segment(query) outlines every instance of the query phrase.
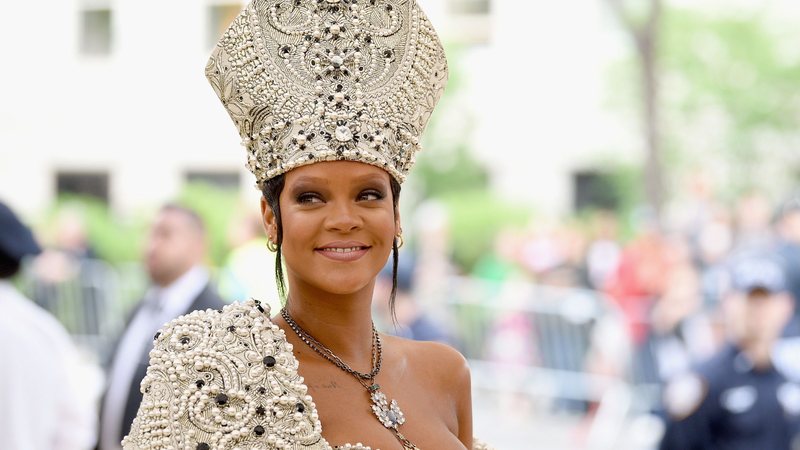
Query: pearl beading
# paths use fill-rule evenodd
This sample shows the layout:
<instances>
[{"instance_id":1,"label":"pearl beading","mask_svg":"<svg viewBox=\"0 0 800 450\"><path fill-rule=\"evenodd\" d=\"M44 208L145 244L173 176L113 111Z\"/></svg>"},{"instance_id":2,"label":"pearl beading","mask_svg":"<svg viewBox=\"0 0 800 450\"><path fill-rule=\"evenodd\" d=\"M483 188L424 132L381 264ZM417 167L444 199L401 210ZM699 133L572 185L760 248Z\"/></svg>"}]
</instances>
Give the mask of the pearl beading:
<instances>
[{"instance_id":1,"label":"pearl beading","mask_svg":"<svg viewBox=\"0 0 800 450\"><path fill-rule=\"evenodd\" d=\"M197 311L173 320L157 333L146 376L140 385L144 397L130 434L122 441L125 449L312 449L329 450L333 448L322 438L319 416L302 377L297 372L298 362L292 353L292 345L286 341L284 332L269 320L269 307L251 300L241 304L227 305L221 312L212 310ZM365 445L348 445L351 450L370 450Z\"/></svg>"},{"instance_id":2,"label":"pearl beading","mask_svg":"<svg viewBox=\"0 0 800 450\"><path fill-rule=\"evenodd\" d=\"M299 364L283 331L270 321L270 307L253 299L245 302L227 305L220 311L212 310L196 311L169 322L156 334L147 374L140 387L143 394L143 400L130 432L122 442L124 450L271 450L275 449L310 450L373 450L361 443L332 446L322 437L322 427L316 407L301 376L297 372ZM492 450L488 446L475 440L474 450Z\"/></svg>"},{"instance_id":3,"label":"pearl beading","mask_svg":"<svg viewBox=\"0 0 800 450\"><path fill-rule=\"evenodd\" d=\"M268 179L297 167L319 161L350 160L373 164L386 170L401 183L414 162L416 153L421 149L419 139L447 82L447 64L441 43L429 21L414 0L253 0L223 34L206 67L206 76L236 125L247 151L247 167L256 176L258 188Z\"/></svg>"}]
</instances>

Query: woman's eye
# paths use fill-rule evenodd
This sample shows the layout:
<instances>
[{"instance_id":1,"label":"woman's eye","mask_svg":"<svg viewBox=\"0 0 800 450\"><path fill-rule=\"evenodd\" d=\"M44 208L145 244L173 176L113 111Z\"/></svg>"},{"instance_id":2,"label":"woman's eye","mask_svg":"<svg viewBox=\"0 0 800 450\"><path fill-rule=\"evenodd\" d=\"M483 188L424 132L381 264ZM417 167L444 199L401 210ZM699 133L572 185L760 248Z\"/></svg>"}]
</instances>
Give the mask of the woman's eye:
<instances>
[{"instance_id":1,"label":"woman's eye","mask_svg":"<svg viewBox=\"0 0 800 450\"><path fill-rule=\"evenodd\" d=\"M297 198L297 202L303 204L317 203L322 201L321 197L315 193L302 193Z\"/></svg>"},{"instance_id":2,"label":"woman's eye","mask_svg":"<svg viewBox=\"0 0 800 450\"><path fill-rule=\"evenodd\" d=\"M373 190L368 190L370 191L365 191L360 194L359 198L360 200L371 201L380 200L384 198L384 196L381 192Z\"/></svg>"}]
</instances>

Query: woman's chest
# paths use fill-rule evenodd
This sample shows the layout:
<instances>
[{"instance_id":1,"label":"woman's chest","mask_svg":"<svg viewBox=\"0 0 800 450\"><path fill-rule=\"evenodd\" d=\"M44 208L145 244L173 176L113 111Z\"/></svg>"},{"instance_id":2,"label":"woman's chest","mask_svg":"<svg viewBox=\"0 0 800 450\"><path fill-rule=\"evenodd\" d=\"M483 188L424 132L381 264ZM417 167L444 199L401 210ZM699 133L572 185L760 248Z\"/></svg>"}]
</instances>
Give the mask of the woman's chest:
<instances>
[{"instance_id":1,"label":"woman's chest","mask_svg":"<svg viewBox=\"0 0 800 450\"><path fill-rule=\"evenodd\" d=\"M350 375L323 370L310 373L305 376L307 386L316 406L322 425L322 435L332 446L360 443L373 449L387 450L402 449L402 445L397 437L398 432L420 449L463 450L464 446L458 441L455 416L440 392L435 392L423 383L410 377L395 380L392 376L379 377L374 381L381 387L377 392L385 395L386 403L374 400L371 392ZM382 423L381 418L388 423L387 418L398 419L401 423L396 428L397 433Z\"/></svg>"}]
</instances>

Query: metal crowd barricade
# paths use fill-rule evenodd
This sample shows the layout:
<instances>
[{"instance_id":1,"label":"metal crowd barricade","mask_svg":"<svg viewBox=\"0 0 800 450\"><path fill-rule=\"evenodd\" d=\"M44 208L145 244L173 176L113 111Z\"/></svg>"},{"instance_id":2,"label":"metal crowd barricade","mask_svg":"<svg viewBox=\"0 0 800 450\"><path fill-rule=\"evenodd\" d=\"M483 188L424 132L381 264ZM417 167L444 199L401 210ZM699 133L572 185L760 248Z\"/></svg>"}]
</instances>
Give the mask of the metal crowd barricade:
<instances>
[{"instance_id":1,"label":"metal crowd barricade","mask_svg":"<svg viewBox=\"0 0 800 450\"><path fill-rule=\"evenodd\" d=\"M100 362L106 362L113 345L124 325L125 317L132 303L140 292L143 285L141 269L138 265L115 267L103 261L94 259L69 260L69 267L64 276L55 279L39 276L31 266L27 267L21 278L21 289L40 306L55 316L64 326L79 346L94 354Z\"/></svg>"},{"instance_id":2,"label":"metal crowd barricade","mask_svg":"<svg viewBox=\"0 0 800 450\"><path fill-rule=\"evenodd\" d=\"M588 369L589 360L610 343L602 342L601 327L625 327L624 322L615 306L602 294L587 289L551 287L525 282L489 282L460 277L449 280L448 297L445 307L450 328L455 336L456 345L469 361L474 389L525 397L555 413L592 417L591 424L586 431L586 449L624 449L624 430L631 419L652 409L655 393L652 386L635 386L630 381L630 360L621 363L618 374L606 374ZM629 356L632 349L625 349Z\"/></svg>"}]
</instances>

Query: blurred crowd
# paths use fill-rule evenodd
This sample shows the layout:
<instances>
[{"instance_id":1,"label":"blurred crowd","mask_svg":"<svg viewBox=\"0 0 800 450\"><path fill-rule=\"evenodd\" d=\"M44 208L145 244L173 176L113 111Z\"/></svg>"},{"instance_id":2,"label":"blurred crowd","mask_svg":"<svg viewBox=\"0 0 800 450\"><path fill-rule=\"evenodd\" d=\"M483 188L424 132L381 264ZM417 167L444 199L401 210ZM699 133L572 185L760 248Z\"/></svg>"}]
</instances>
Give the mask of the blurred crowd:
<instances>
[{"instance_id":1,"label":"blurred crowd","mask_svg":"<svg viewBox=\"0 0 800 450\"><path fill-rule=\"evenodd\" d=\"M453 225L442 208L434 204L421 205L409 221L413 242L402 249L396 272L397 293L393 311L386 302L392 287L392 264L381 273L376 286L375 317L381 329L412 339L441 341L456 346L471 360L566 371L585 377L608 377L636 385L657 386L659 393L645 409L663 419L663 448L717 448L689 443L686 436L700 435L697 416L715 393L715 383L725 383L736 370L711 373L703 367L733 351L732 361L743 354L755 369L742 372L760 374L764 366L779 369L775 389L783 389L776 404L741 401L733 406L769 417L789 401L795 418L800 412L800 387L786 395L785 383L800 381L800 360L794 346L800 335L800 236L800 195L776 202L754 191L727 205L706 197L687 203L659 220L645 210L626 218L604 209L563 221L536 220L530 227L503 230L496 235L493 247L469 271L453 262L449 231ZM79 355L65 365L78 367L60 389L86 407L64 409L69 414L83 414L70 429L79 438L49 447L24 442L13 448L117 448L141 400L137 385L144 375L152 336L162 324L181 314L250 297L258 298L275 309L280 307L275 282L275 254L268 252L258 216L246 213L232 219L227 238L231 249L223 267L209 267L207 230L202 218L189 208L170 203L154 214L142 252L141 273L127 301L120 293L120 272L98 260L79 213L68 210L58 216L45 239L45 250L33 246L13 252L23 270L9 285L32 300L61 321L55 334L72 337L58 346L79 346L60 355ZM555 406L594 417L601 394L575 394L573 390ZM524 384L521 377L507 371L491 375L481 386ZM19 241L21 222L0 227L8 248ZM13 364L4 364L0 386L10 383ZM553 311L552 301L559 307L557 319L541 319ZM11 404L3 402L0 412L6 418ZM565 387L553 387L550 394L557 398ZM464 308L475 297L477 309Z\"/></svg>"}]
</instances>

